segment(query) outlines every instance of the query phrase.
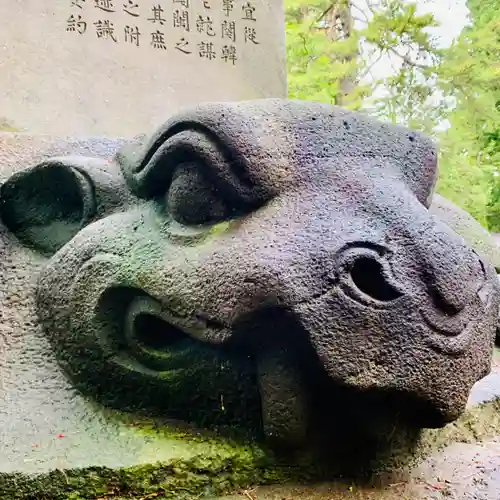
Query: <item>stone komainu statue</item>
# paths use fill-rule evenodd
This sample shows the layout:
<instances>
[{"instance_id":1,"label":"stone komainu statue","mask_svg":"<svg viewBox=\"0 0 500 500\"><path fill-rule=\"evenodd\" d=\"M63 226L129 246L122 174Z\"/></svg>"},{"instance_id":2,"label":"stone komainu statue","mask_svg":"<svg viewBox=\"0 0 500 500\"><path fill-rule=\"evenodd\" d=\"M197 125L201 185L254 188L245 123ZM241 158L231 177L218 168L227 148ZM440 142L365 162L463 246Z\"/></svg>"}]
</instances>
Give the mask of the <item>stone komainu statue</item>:
<instances>
[{"instance_id":1,"label":"stone komainu statue","mask_svg":"<svg viewBox=\"0 0 500 500\"><path fill-rule=\"evenodd\" d=\"M396 408L399 418L416 427L439 427L457 418L464 409L472 385L489 373L500 299L493 250L483 245L480 227L466 214L433 194L437 173L437 154L431 142L419 134L329 105L272 99L232 104L205 104L170 119L152 135L127 142L98 140L91 148L95 156L58 156L39 161L7 178L0 189L0 213L3 224L25 245L48 257L38 276L36 295L38 316L61 365L77 387L90 391L108 403L135 408L152 407L201 422L215 413L219 422L258 420L268 436L290 443L301 443L320 418L325 426L340 392L350 394L349 402L376 401L381 408ZM468 240L474 251L453 229L477 232Z\"/></svg>"}]
</instances>

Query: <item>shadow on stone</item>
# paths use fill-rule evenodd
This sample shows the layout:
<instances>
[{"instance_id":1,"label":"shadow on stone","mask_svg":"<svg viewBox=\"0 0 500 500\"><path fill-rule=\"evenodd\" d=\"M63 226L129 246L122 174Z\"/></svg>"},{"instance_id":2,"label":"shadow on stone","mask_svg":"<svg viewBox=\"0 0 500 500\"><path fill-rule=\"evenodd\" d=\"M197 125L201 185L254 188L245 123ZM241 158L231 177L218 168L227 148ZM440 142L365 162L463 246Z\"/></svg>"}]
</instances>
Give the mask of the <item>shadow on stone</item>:
<instances>
[{"instance_id":1,"label":"shadow on stone","mask_svg":"<svg viewBox=\"0 0 500 500\"><path fill-rule=\"evenodd\" d=\"M104 344L111 346L114 359L112 365L102 363L102 352L96 353L94 359L88 349L80 352L80 372L72 377L76 387L105 405L139 415L178 419L204 430L208 437L211 433L233 439L242 447L247 439L256 440L278 467L302 467L303 474L310 479L352 478L359 482L371 480L373 474L405 467L414 457L422 430L410 421L416 410L426 413L421 404L410 399L403 403L400 394L357 390L334 383L325 376L306 335L288 311L274 308L263 309L240 321L235 327L232 341L223 346L211 346L197 340L167 322L155 308L154 303L139 290L130 288L111 288L100 298L93 332L98 332ZM266 389L259 381L258 352L269 351L286 339L286 353L297 372L303 375L299 385L307 395L306 408L299 407L308 413L296 422L295 399L290 401L286 377L275 377L272 391L275 398L290 404L279 406L287 437L285 441L263 427L262 391ZM61 366L75 362L78 351L58 351ZM143 301L138 314L131 314L131 304L137 304L139 298ZM269 328L276 322L281 325L270 341ZM69 361L60 356L65 353L72 355Z\"/></svg>"}]
</instances>

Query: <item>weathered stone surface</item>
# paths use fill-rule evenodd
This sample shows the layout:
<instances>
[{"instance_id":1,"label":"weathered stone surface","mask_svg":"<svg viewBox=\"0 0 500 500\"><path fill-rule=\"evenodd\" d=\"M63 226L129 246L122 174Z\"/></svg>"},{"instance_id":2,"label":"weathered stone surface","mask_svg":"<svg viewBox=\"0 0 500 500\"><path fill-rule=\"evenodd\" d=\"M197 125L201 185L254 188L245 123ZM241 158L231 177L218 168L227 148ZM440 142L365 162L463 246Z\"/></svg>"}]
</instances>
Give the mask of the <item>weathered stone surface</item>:
<instances>
[{"instance_id":1,"label":"weathered stone surface","mask_svg":"<svg viewBox=\"0 0 500 500\"><path fill-rule=\"evenodd\" d=\"M303 376L304 393L311 395L324 383L317 397L322 401L331 381L364 390L377 390L407 400L408 418L418 415L418 425L437 426L457 417L464 408L471 385L489 371L492 334L498 308L498 283L491 267L479 260L454 233L431 217L424 207L429 204L436 173L436 156L432 145L420 136L324 105L278 101L262 101L232 105L206 105L170 120L150 138L125 146L116 156L131 191L146 201L142 207L87 227L46 265L39 293L50 331L57 331L57 349L74 354L84 345L87 359L92 351L106 371L116 368L116 360L106 362L112 352L93 340L96 331L112 335L92 312L107 288L126 286L140 290L160 305L156 314L190 335L210 345L233 345L258 362L276 344ZM55 286L63 275L68 286L76 281L74 304L68 287ZM97 288L94 284L97 275L108 277ZM119 377L123 380L134 371L127 367ZM292 405L296 398L281 398ZM76 325L75 316L86 319ZM266 333L275 324L274 335Z\"/></svg>"},{"instance_id":2,"label":"weathered stone surface","mask_svg":"<svg viewBox=\"0 0 500 500\"><path fill-rule=\"evenodd\" d=\"M497 438L484 443L476 444L457 443L450 446L446 450L431 457L415 470L409 479L394 481L381 487L368 486L350 482L325 483L304 485L296 484L285 486L256 487L243 489L240 494L217 498L221 500L392 500L492 500L500 497L500 476L498 472L500 465L500 439Z\"/></svg>"},{"instance_id":3,"label":"weathered stone surface","mask_svg":"<svg viewBox=\"0 0 500 500\"><path fill-rule=\"evenodd\" d=\"M246 419L258 428L259 403L255 385L260 381L264 422L269 433L275 433L271 415L293 415L293 433L276 424L286 441L308 433L331 410L327 395L341 393L345 401L385 413L392 400L401 404L400 420L419 426L442 426L462 413L472 385L489 372L498 307L498 282L492 266L478 258L455 233L428 213L436 174L436 155L432 144L420 135L333 107L315 103L267 100L233 104L208 104L172 118L152 135L124 145L107 170L115 178L103 178L106 162L55 158L8 180L1 189L3 221L27 243L45 250L61 246L63 236L70 241L45 264L37 288L38 311L62 365L78 386L97 388L98 396L114 405L168 409L168 413L197 420L202 408L219 422L234 423ZM71 183L75 199L62 194L57 182ZM272 380L272 363L286 375L295 366L295 373ZM193 414L189 403L195 393L199 399ZM105 148L95 156L110 158Z\"/></svg>"},{"instance_id":4,"label":"weathered stone surface","mask_svg":"<svg viewBox=\"0 0 500 500\"><path fill-rule=\"evenodd\" d=\"M458 417L466 405L471 386L489 372L498 308L498 280L488 258L479 259L456 233L476 222L457 223L454 207L437 213L447 226L429 212L437 168L433 145L417 134L329 106L277 100L233 104L203 105L170 120L151 136L132 141L96 139L83 140L7 135L0 136L1 269L2 397L0 427L5 436L0 472L25 470L38 472L91 465L118 467L181 456L192 457L190 442L184 451L175 439L148 439L126 426L124 414L104 411L81 395L92 394L97 402L133 411L151 410L213 428L242 427L259 436L263 422L266 435L295 448L322 440L332 454L338 453L345 462L369 464L385 449L400 446L402 455L414 451L419 435L411 426L440 426ZM30 470L36 443L51 443ZM480 254L483 239L463 237ZM42 318L50 344L39 329ZM330 448L335 437L342 442Z\"/></svg>"},{"instance_id":5,"label":"weathered stone surface","mask_svg":"<svg viewBox=\"0 0 500 500\"><path fill-rule=\"evenodd\" d=\"M500 251L498 235L491 234L466 212L441 196L436 194L433 198L429 211L442 220L446 221L447 225L460 235L478 252L480 256L491 264L496 269L497 273L500 272ZM496 344L500 346L500 310L496 336Z\"/></svg>"},{"instance_id":6,"label":"weathered stone surface","mask_svg":"<svg viewBox=\"0 0 500 500\"><path fill-rule=\"evenodd\" d=\"M81 394L62 372L56 361L53 350L42 331L36 312L34 296L37 277L50 252L50 245L44 247L44 254L25 245L33 238L39 243L47 243L45 222L50 227L54 220L47 218L58 204L46 205L48 212L44 212L40 200L48 201L46 195L53 194L54 200L65 201L67 193L44 192L44 184L40 182L33 198L24 198L27 216L30 207L37 206L40 210L32 214L39 226L37 230L25 233L22 243L0 222L0 499L7 500L42 498L56 500L116 497L118 491L127 496L131 490L144 495L167 488L171 498L198 498L200 494L230 490L234 486L263 481L268 461L264 452L254 445L250 446L205 434L178 422L154 419L135 413L126 413L105 408ZM112 157L122 140L96 140L58 139L20 134L0 134L0 185L16 173L49 157L73 154L97 158ZM96 215L105 207L113 207L117 197L127 202L128 193L120 194L119 177L111 175L113 165L106 167L106 174L98 169L99 161L91 160L94 179L111 174L108 185L112 192L96 190ZM57 170L50 180L57 180Z\"/></svg>"},{"instance_id":7,"label":"weathered stone surface","mask_svg":"<svg viewBox=\"0 0 500 500\"><path fill-rule=\"evenodd\" d=\"M291 484L244 488L237 494L217 498L224 500L316 500L358 499L363 500L446 500L462 500L466 499L487 500L498 498L500 491L500 401L498 397L500 390L498 379L500 375L499 351L497 349L491 375L477 384L472 391L468 411L455 422L442 429L423 431L422 442L429 452L417 458L411 468L395 470L372 477L368 483L350 479L342 479L335 481L301 484L295 481ZM482 386L488 381L492 383L491 389L496 391L497 398L479 406L472 404L485 396Z\"/></svg>"},{"instance_id":8,"label":"weathered stone surface","mask_svg":"<svg viewBox=\"0 0 500 500\"><path fill-rule=\"evenodd\" d=\"M157 458L176 456L185 447L182 442L166 441L160 446L130 425L130 419L125 415L102 410L79 394L58 367L51 347L43 333L35 311L34 290L38 271L47 258L23 245L0 223L0 288L1 310L0 333L0 427L1 436L0 471L44 471L59 467L78 467L97 464L110 466L123 465L135 465L140 454L147 461ZM73 153L98 157L112 155L120 141L99 141L55 140L49 138L4 134L0 138L0 180L5 181L13 172L53 155Z\"/></svg>"},{"instance_id":9,"label":"weathered stone surface","mask_svg":"<svg viewBox=\"0 0 500 500\"><path fill-rule=\"evenodd\" d=\"M3 120L12 128L38 134L93 136L99 135L132 137L162 123L166 117L199 102L238 100L272 97L285 97L287 92L283 0L257 0L229 2L218 0L133 1L57 0L46 3L35 0L12 0L0 3L0 17L3 21L0 36L0 49L2 56L2 77L0 81L0 131Z\"/></svg>"}]
</instances>

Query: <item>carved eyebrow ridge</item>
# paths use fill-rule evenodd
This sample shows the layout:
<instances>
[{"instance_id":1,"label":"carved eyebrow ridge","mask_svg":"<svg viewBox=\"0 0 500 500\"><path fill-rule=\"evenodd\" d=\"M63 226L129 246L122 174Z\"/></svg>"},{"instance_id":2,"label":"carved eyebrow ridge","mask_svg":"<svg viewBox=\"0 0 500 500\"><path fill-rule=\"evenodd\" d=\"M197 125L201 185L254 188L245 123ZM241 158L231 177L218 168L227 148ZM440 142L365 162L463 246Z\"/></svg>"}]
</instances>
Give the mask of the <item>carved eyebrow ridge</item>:
<instances>
[{"instance_id":1,"label":"carved eyebrow ridge","mask_svg":"<svg viewBox=\"0 0 500 500\"><path fill-rule=\"evenodd\" d=\"M131 190L140 197L150 198L169 188L173 173L178 165L190 161L201 161L209 168L204 171L204 175L210 173L211 181L215 184L219 184L225 194L239 202L250 202L253 198L253 184L248 175L248 164L237 152L230 139L221 131L216 132L199 122L192 120L184 120L173 124L164 131L157 137L147 143L140 140L124 147L116 154L116 159Z\"/></svg>"}]
</instances>

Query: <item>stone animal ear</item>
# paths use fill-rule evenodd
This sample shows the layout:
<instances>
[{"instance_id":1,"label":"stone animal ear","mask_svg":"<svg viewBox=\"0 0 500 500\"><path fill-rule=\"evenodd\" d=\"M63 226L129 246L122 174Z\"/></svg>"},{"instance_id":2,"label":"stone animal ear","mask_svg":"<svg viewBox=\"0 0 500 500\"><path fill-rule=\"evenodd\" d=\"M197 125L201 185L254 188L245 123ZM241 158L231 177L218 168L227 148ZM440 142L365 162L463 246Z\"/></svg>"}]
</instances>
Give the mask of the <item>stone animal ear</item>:
<instances>
[{"instance_id":1,"label":"stone animal ear","mask_svg":"<svg viewBox=\"0 0 500 500\"><path fill-rule=\"evenodd\" d=\"M54 253L77 234L95 216L97 208L94 183L83 167L93 162L105 163L100 160L67 157L51 159L12 175L0 188L0 217L5 226L24 244L43 252Z\"/></svg>"}]
</instances>

